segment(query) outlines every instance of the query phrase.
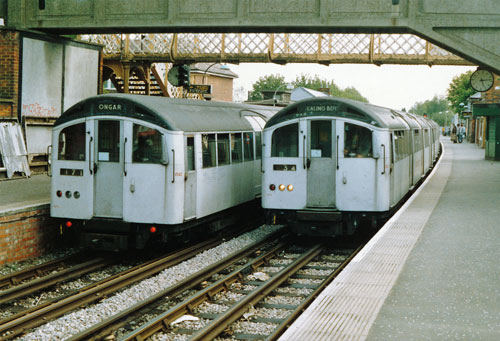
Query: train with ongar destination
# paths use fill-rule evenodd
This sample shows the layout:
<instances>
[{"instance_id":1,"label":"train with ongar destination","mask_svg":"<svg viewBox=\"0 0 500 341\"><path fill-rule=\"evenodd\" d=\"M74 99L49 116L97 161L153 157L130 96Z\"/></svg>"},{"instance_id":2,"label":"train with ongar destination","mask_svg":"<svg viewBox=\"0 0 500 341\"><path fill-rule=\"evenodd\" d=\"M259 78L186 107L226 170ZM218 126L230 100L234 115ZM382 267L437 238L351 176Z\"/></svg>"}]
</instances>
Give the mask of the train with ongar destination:
<instances>
[{"instance_id":1,"label":"train with ongar destination","mask_svg":"<svg viewBox=\"0 0 500 341\"><path fill-rule=\"evenodd\" d=\"M186 240L192 235L220 229L241 216L253 212L247 207L260 205L261 179L261 132L267 120L276 113L278 108L243 104L123 94L106 94L84 99L67 110L56 121L53 129L51 161L51 216L60 220L62 230L78 234L82 245L102 249L116 250L145 248L151 241L166 242L177 239Z\"/></svg>"},{"instance_id":2,"label":"train with ongar destination","mask_svg":"<svg viewBox=\"0 0 500 341\"><path fill-rule=\"evenodd\" d=\"M433 166L440 153L439 126L432 120L413 114L347 99L332 97L318 97L299 101L281 110L267 122L263 132L263 157L262 204L269 222L288 224L293 232L298 235L328 237L352 235L362 226L376 226L380 222L388 218Z\"/></svg>"}]
</instances>

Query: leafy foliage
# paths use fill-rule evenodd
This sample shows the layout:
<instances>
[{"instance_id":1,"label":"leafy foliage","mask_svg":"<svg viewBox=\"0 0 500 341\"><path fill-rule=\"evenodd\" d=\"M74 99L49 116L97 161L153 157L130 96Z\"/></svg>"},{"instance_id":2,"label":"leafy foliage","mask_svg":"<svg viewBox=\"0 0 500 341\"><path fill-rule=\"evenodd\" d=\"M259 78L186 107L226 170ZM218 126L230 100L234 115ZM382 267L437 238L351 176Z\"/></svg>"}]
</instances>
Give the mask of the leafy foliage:
<instances>
[{"instance_id":1,"label":"leafy foliage","mask_svg":"<svg viewBox=\"0 0 500 341\"><path fill-rule=\"evenodd\" d=\"M453 116L453 114L449 109L449 104L446 98L436 96L431 100L427 100L423 102L417 102L410 110L411 113L417 114L423 116L425 113L430 118L440 125L444 126L450 123Z\"/></svg>"},{"instance_id":2,"label":"leafy foliage","mask_svg":"<svg viewBox=\"0 0 500 341\"><path fill-rule=\"evenodd\" d=\"M264 99L261 93L262 90L274 90L279 88L286 89L286 83L282 75L277 74L275 75L271 75L260 77L258 81L253 84L253 88L249 95L248 100L253 101L260 100Z\"/></svg>"},{"instance_id":3,"label":"leafy foliage","mask_svg":"<svg viewBox=\"0 0 500 341\"><path fill-rule=\"evenodd\" d=\"M470 82L470 77L473 71L468 71L464 73L453 78L451 82L447 91L447 98L450 103L450 106L453 112L460 113L462 109L459 103L466 103L468 98L475 93L475 90L471 87Z\"/></svg>"},{"instance_id":4,"label":"leafy foliage","mask_svg":"<svg viewBox=\"0 0 500 341\"><path fill-rule=\"evenodd\" d=\"M355 88L350 87L341 90L333 81L328 81L319 77L317 74L313 77L302 74L292 81L293 88L303 87L314 90L324 92L327 88L332 96L347 98L364 102L368 102L369 101L358 92ZM253 88L249 95L249 100L258 100L262 99L261 90L286 89L286 83L282 75L277 74L262 77L255 83L253 84Z\"/></svg>"}]
</instances>

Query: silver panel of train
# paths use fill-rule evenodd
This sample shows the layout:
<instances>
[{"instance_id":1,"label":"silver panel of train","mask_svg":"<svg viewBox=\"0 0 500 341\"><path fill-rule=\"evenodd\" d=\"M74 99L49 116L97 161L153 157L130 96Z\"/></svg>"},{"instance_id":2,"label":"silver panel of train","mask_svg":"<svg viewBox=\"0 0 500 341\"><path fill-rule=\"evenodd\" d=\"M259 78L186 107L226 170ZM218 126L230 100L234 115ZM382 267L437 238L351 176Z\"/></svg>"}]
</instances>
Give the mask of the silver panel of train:
<instances>
[{"instance_id":1,"label":"silver panel of train","mask_svg":"<svg viewBox=\"0 0 500 341\"><path fill-rule=\"evenodd\" d=\"M215 217L217 213L251 202L261 195L261 132L268 118L276 112L276 108L240 104L164 98L135 95L114 94L96 96L83 100L69 109L56 121L53 131L51 217L61 218L65 229L78 229L85 245L99 244L100 248L122 249L134 247L141 249L152 236L165 241Z\"/></svg>"},{"instance_id":2,"label":"silver panel of train","mask_svg":"<svg viewBox=\"0 0 500 341\"><path fill-rule=\"evenodd\" d=\"M268 121L263 132L263 161L262 204L270 220L289 224L295 233L301 235L336 236L353 234L362 221L366 220L374 227L378 220L386 218L432 166L439 153L439 127L431 120L418 116L356 101L332 97L319 97L298 102L283 109Z\"/></svg>"}]
</instances>

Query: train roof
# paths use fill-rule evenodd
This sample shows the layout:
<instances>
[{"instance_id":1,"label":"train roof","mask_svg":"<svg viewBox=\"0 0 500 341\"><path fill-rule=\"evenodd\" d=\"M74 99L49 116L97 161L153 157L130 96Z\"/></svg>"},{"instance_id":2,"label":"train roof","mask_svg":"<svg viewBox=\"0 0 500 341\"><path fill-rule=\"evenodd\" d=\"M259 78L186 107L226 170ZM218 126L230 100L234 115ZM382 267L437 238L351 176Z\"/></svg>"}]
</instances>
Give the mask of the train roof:
<instances>
[{"instance_id":1,"label":"train roof","mask_svg":"<svg viewBox=\"0 0 500 341\"><path fill-rule=\"evenodd\" d=\"M79 102L64 112L55 122L55 126L80 118L108 115L133 118L155 124L169 130L194 132L203 131L230 131L253 130L252 125L243 117L248 116L260 116L266 121L277 112L277 108L236 103L194 100L127 94L108 94L90 97Z\"/></svg>"},{"instance_id":2,"label":"train roof","mask_svg":"<svg viewBox=\"0 0 500 341\"><path fill-rule=\"evenodd\" d=\"M407 125L399 116L404 114L404 111L397 114L391 109L357 101L341 98L329 96L324 97L308 98L295 103L281 110L267 122L266 128L290 120L304 117L323 116L339 117L352 119L367 123L377 127L393 128L398 129L407 129Z\"/></svg>"}]
</instances>

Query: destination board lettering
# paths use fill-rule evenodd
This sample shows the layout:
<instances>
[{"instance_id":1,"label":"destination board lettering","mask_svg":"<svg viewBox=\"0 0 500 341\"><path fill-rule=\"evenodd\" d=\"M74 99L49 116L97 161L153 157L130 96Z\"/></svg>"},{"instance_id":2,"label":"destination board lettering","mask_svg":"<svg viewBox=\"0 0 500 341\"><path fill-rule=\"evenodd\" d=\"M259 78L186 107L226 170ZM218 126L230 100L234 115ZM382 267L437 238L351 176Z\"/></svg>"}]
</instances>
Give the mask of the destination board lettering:
<instances>
[{"instance_id":1,"label":"destination board lettering","mask_svg":"<svg viewBox=\"0 0 500 341\"><path fill-rule=\"evenodd\" d=\"M122 109L122 105L120 104L107 103L102 103L98 105L98 109L100 110L111 111L121 111Z\"/></svg>"},{"instance_id":2,"label":"destination board lettering","mask_svg":"<svg viewBox=\"0 0 500 341\"><path fill-rule=\"evenodd\" d=\"M338 106L336 105L314 105L310 106L306 106L305 108L305 112L336 112L338 108Z\"/></svg>"}]
</instances>

